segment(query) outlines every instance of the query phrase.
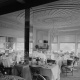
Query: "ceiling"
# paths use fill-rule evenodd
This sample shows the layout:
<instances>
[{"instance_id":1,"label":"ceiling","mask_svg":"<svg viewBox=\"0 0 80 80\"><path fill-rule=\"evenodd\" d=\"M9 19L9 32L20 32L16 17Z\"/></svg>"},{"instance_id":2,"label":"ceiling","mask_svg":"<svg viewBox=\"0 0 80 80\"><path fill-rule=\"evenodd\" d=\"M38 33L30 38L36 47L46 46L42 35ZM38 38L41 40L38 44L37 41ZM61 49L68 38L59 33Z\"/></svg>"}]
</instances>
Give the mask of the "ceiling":
<instances>
[{"instance_id":1,"label":"ceiling","mask_svg":"<svg viewBox=\"0 0 80 80\"><path fill-rule=\"evenodd\" d=\"M31 1L30 2L30 7L34 7L37 6L48 3L58 1L60 0L33 0Z\"/></svg>"},{"instance_id":2,"label":"ceiling","mask_svg":"<svg viewBox=\"0 0 80 80\"><path fill-rule=\"evenodd\" d=\"M25 5L25 0L0 0L0 15L1 15L12 12L24 9L25 7L24 3Z\"/></svg>"},{"instance_id":3,"label":"ceiling","mask_svg":"<svg viewBox=\"0 0 80 80\"><path fill-rule=\"evenodd\" d=\"M6 28L9 29L7 28L17 30L22 30L20 31L24 30L25 26L25 10L24 9L22 10L16 11L11 13L5 14L0 16L0 28Z\"/></svg>"},{"instance_id":4,"label":"ceiling","mask_svg":"<svg viewBox=\"0 0 80 80\"><path fill-rule=\"evenodd\" d=\"M36 7L32 7L30 10L30 25L36 28L41 29L50 29L54 32L79 32L80 34L80 0L60 0L58 1L42 5Z\"/></svg>"}]
</instances>

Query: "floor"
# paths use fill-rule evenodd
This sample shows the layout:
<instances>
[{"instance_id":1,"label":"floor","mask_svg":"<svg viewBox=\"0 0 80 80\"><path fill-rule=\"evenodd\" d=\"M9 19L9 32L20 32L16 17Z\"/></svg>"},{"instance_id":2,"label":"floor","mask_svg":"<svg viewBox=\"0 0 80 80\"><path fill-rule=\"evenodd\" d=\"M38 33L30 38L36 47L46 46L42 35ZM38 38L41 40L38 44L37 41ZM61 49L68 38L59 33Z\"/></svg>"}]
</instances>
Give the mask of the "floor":
<instances>
[{"instance_id":1,"label":"floor","mask_svg":"<svg viewBox=\"0 0 80 80\"><path fill-rule=\"evenodd\" d=\"M79 63L77 67L76 66L74 71L73 72L73 77L70 72L69 74L68 72L68 76L62 75L61 74L61 79L59 80L80 80L80 60Z\"/></svg>"}]
</instances>

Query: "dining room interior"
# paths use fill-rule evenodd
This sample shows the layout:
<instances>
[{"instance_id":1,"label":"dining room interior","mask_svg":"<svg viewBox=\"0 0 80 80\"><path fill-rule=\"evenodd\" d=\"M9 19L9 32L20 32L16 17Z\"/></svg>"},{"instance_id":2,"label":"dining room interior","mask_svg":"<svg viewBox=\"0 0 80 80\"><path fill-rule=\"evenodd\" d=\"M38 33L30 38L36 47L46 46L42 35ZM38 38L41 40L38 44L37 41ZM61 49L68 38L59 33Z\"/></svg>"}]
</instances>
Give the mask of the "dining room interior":
<instances>
[{"instance_id":1,"label":"dining room interior","mask_svg":"<svg viewBox=\"0 0 80 80\"><path fill-rule=\"evenodd\" d=\"M30 8L30 24L29 41L29 62L32 78L34 80L69 80L80 80L80 45L80 1L78 0L61 0L57 1L41 5Z\"/></svg>"},{"instance_id":2,"label":"dining room interior","mask_svg":"<svg viewBox=\"0 0 80 80\"><path fill-rule=\"evenodd\" d=\"M0 16L0 80L44 80L80 80L80 1L78 0L55 0L55 1L41 5L32 7L29 9L24 9L1 15Z\"/></svg>"}]
</instances>

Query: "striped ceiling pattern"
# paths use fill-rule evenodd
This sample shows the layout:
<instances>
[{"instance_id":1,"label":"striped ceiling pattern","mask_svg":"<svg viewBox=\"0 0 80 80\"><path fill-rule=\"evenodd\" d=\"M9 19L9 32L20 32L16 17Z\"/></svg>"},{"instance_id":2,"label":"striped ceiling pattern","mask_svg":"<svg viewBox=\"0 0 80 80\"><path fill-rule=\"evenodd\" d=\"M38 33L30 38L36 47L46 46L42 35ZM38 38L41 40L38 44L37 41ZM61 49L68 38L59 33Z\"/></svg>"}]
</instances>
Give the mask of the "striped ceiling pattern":
<instances>
[{"instance_id":1,"label":"striped ceiling pattern","mask_svg":"<svg viewBox=\"0 0 80 80\"><path fill-rule=\"evenodd\" d=\"M35 27L37 28L44 29L54 29L56 31L69 31L67 32L72 31L78 31L76 30L80 31L80 0L61 0L59 1L58 1L50 3L43 5L39 5L41 6L34 7L30 9L30 24Z\"/></svg>"},{"instance_id":2,"label":"striped ceiling pattern","mask_svg":"<svg viewBox=\"0 0 80 80\"><path fill-rule=\"evenodd\" d=\"M21 10L19 11L18 11L10 13L3 15L0 16L0 28L7 28L20 30L24 30L25 24L25 10Z\"/></svg>"}]
</instances>

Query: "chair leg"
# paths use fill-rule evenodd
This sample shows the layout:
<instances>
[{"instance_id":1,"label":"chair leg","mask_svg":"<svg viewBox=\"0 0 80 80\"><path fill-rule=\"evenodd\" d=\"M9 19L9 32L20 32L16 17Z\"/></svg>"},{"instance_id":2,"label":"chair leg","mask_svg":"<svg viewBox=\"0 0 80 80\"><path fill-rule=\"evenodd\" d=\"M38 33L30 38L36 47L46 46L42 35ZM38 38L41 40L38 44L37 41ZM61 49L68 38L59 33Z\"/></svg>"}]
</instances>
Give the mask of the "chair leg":
<instances>
[{"instance_id":1,"label":"chair leg","mask_svg":"<svg viewBox=\"0 0 80 80\"><path fill-rule=\"evenodd\" d=\"M67 67L66 69L66 77L67 75Z\"/></svg>"},{"instance_id":2,"label":"chair leg","mask_svg":"<svg viewBox=\"0 0 80 80\"><path fill-rule=\"evenodd\" d=\"M73 75L73 69L72 71L72 77Z\"/></svg>"}]
</instances>

